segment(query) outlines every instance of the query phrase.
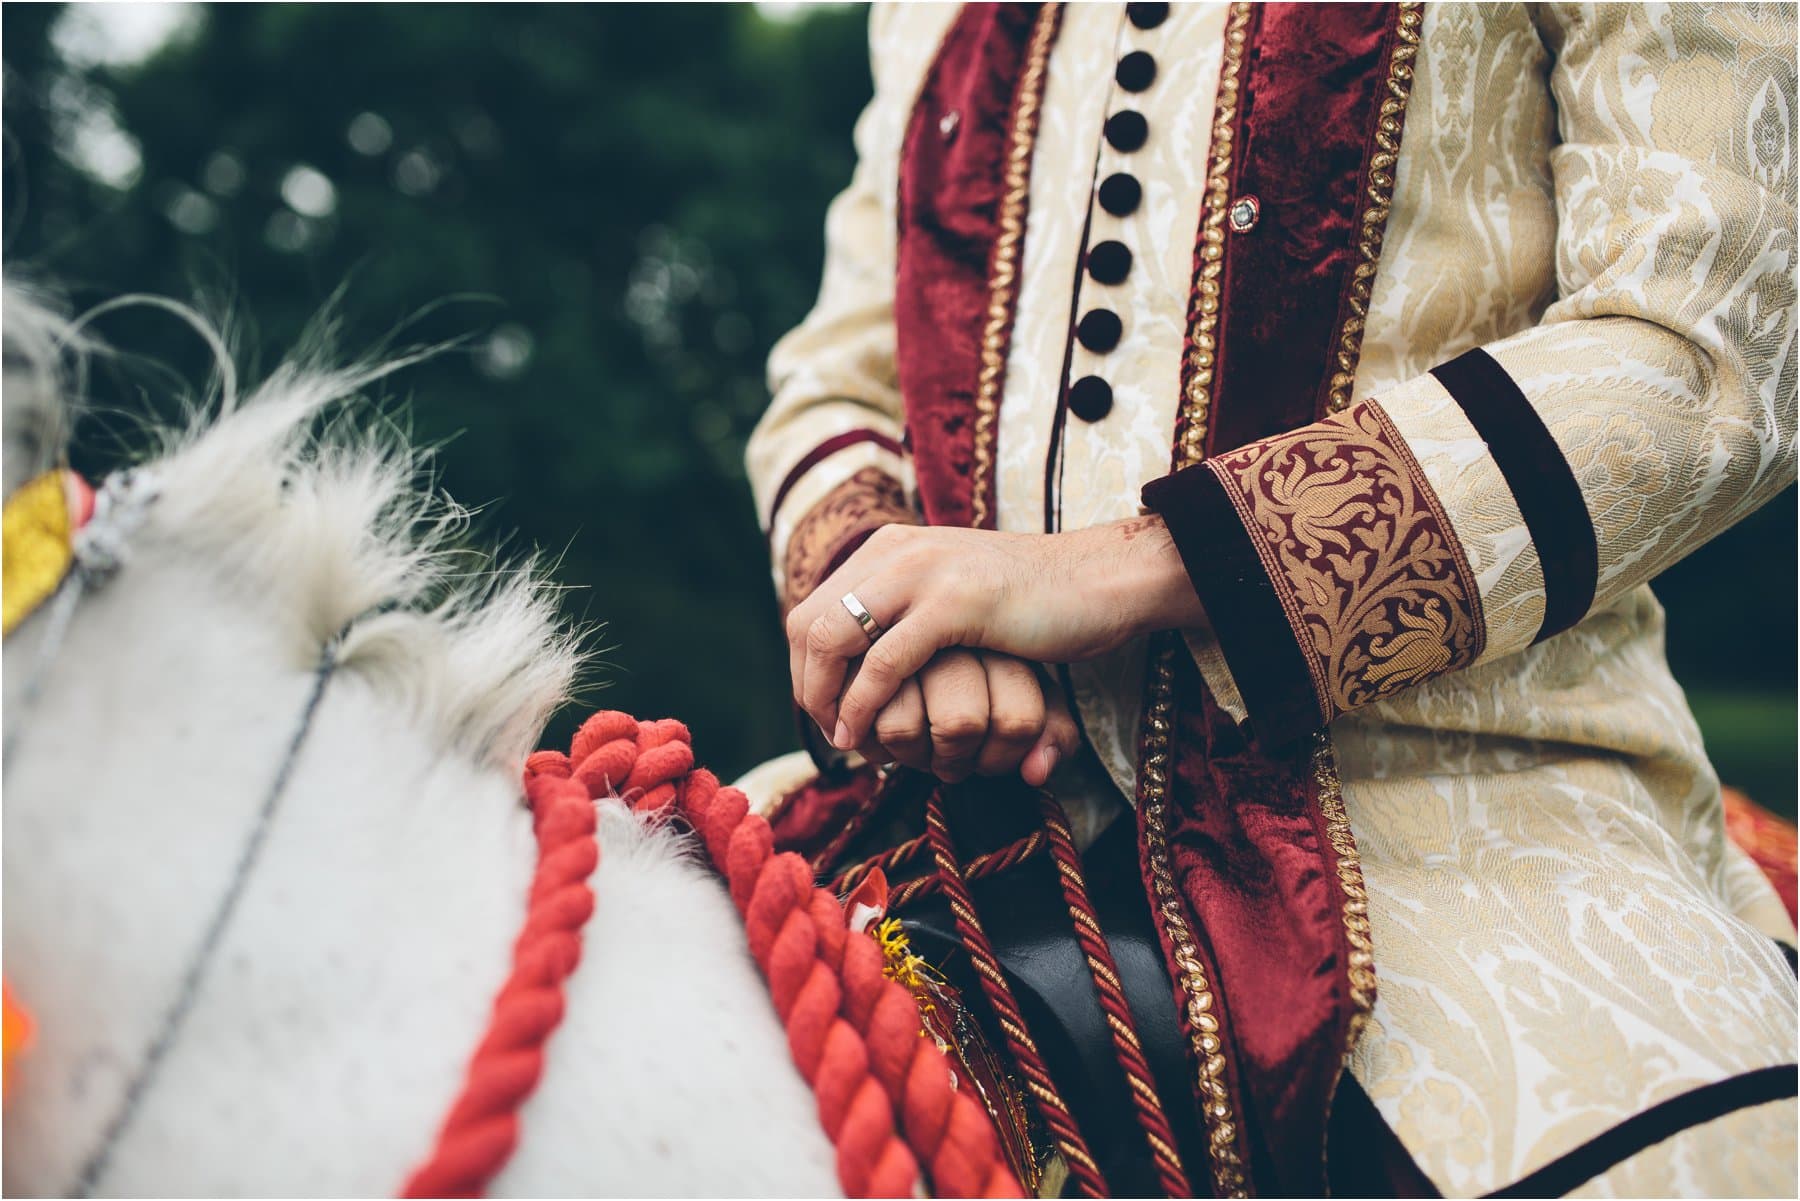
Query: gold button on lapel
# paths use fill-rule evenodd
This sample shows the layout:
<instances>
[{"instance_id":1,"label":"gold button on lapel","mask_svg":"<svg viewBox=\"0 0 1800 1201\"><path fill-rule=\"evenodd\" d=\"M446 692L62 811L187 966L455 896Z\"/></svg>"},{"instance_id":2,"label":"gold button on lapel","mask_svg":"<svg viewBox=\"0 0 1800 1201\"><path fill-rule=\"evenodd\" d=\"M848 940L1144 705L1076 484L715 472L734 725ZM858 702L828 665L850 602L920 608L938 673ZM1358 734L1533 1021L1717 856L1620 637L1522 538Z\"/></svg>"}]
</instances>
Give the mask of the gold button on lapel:
<instances>
[{"instance_id":1,"label":"gold button on lapel","mask_svg":"<svg viewBox=\"0 0 1800 1201\"><path fill-rule=\"evenodd\" d=\"M1236 233L1246 233L1255 228L1260 216L1260 204L1255 195L1242 197L1232 204L1228 213L1228 220L1231 230Z\"/></svg>"}]
</instances>

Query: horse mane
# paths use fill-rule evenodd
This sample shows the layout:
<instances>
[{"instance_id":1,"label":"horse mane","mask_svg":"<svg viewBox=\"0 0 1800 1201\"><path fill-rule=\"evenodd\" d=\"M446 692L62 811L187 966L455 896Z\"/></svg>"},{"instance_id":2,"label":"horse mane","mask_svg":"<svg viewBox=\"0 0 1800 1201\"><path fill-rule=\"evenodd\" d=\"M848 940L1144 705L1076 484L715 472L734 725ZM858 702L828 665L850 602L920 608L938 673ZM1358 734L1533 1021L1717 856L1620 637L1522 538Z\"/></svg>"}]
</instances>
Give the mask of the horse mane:
<instances>
[{"instance_id":1,"label":"horse mane","mask_svg":"<svg viewBox=\"0 0 1800 1201\"><path fill-rule=\"evenodd\" d=\"M4 331L3 369L0 373L0 400L4 400L0 428L4 441L4 459L0 469L4 493L9 496L19 485L56 464L68 441L71 404L64 382L68 348L79 348L82 340L74 325L59 312L49 297L13 279L0 279L0 325Z\"/></svg>"},{"instance_id":2,"label":"horse mane","mask_svg":"<svg viewBox=\"0 0 1800 1201\"><path fill-rule=\"evenodd\" d=\"M542 559L534 555L503 562L468 542L469 513L434 486L428 457L397 422L367 401L365 389L423 356L419 353L343 366L316 350L291 358L240 399L229 360L221 358L213 398L172 423L148 425L152 453L139 465L155 491L136 547L147 557L174 551L202 559L246 604L268 609L297 666L310 668L333 643L338 671L359 675L430 728L441 744L477 761L516 766L535 745L549 716L568 700L584 658L581 634L563 619ZM64 319L38 294L8 282L1 296L5 351L4 432L7 493L34 473L65 460L72 423L71 368L97 349L81 332L86 318ZM129 298L177 313L223 356L225 343L198 313L160 298Z\"/></svg>"}]
</instances>

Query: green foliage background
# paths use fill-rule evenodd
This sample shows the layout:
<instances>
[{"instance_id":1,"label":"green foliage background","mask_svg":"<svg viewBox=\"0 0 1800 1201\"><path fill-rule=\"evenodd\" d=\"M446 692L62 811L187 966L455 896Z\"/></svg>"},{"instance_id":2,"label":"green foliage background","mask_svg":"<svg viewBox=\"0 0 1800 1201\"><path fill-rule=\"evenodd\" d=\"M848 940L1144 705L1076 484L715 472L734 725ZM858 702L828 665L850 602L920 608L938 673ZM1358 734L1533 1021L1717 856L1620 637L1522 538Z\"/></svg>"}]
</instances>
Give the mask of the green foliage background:
<instances>
[{"instance_id":1,"label":"green foliage background","mask_svg":"<svg viewBox=\"0 0 1800 1201\"><path fill-rule=\"evenodd\" d=\"M810 307L820 269L823 208L852 170L851 125L870 91L861 7L816 6L775 20L751 5L219 5L145 61L110 66L60 52L61 5L5 5L6 255L10 275L56 282L77 307L126 291L191 298L232 319L241 349L271 366L343 287L337 346L367 352L405 321L408 342L466 336L467 346L408 370L399 380L416 437L438 444L443 485L464 503L484 504L477 535L557 552L572 614L606 625L597 643L609 648L585 702L686 719L703 758L727 776L794 745L775 606L741 463L743 441L766 400L761 370L769 345ZM1791 814L1795 788L1795 519L1792 493L1657 582L1671 615L1670 654L1693 699L1723 776ZM81 429L80 467L101 471L133 446L130 420L160 389L123 365L92 381L96 413ZM104 321L105 339L193 380L207 367L202 348L165 317L126 312ZM140 168L109 185L80 164L98 112L136 144Z\"/></svg>"}]
</instances>

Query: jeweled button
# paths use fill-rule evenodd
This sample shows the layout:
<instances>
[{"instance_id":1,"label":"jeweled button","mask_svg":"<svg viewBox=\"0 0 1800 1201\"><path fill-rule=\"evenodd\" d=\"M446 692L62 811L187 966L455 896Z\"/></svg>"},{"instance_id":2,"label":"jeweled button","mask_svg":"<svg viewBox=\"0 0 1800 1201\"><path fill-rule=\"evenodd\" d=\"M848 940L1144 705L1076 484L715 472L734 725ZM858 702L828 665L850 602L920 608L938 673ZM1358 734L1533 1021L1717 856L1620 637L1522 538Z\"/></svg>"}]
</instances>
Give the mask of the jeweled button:
<instances>
[{"instance_id":1,"label":"jeweled button","mask_svg":"<svg viewBox=\"0 0 1800 1201\"><path fill-rule=\"evenodd\" d=\"M1115 69L1115 79L1119 86L1133 93L1142 92L1152 84L1156 76L1156 64L1153 56L1147 52L1139 50L1130 53L1120 60Z\"/></svg>"},{"instance_id":2,"label":"jeweled button","mask_svg":"<svg viewBox=\"0 0 1800 1201\"><path fill-rule=\"evenodd\" d=\"M1087 255L1087 269L1091 278L1102 284L1113 285L1121 282L1128 276L1132 263L1132 254L1128 247L1116 240L1106 240L1090 248Z\"/></svg>"},{"instance_id":3,"label":"jeweled button","mask_svg":"<svg viewBox=\"0 0 1800 1201\"><path fill-rule=\"evenodd\" d=\"M1116 347L1122 334L1122 322L1116 313L1105 309L1096 309L1090 311L1081 318L1076 329L1077 339L1084 348L1096 354L1104 354Z\"/></svg>"},{"instance_id":4,"label":"jeweled button","mask_svg":"<svg viewBox=\"0 0 1800 1201\"><path fill-rule=\"evenodd\" d=\"M953 140L960 123L960 112L956 110L950 110L941 117L938 126L940 133L946 141Z\"/></svg>"},{"instance_id":5,"label":"jeweled button","mask_svg":"<svg viewBox=\"0 0 1800 1201\"><path fill-rule=\"evenodd\" d=\"M1123 217L1135 211L1141 200L1142 190L1139 181L1129 174L1116 173L1107 177L1098 188L1097 197L1101 207L1112 216Z\"/></svg>"},{"instance_id":6,"label":"jeweled button","mask_svg":"<svg viewBox=\"0 0 1800 1201\"><path fill-rule=\"evenodd\" d=\"M1126 7L1128 18L1135 27L1144 30L1152 29L1165 22L1171 7L1168 3L1129 3Z\"/></svg>"},{"instance_id":7,"label":"jeweled button","mask_svg":"<svg viewBox=\"0 0 1800 1201\"><path fill-rule=\"evenodd\" d=\"M1071 385L1068 397L1069 410L1083 422L1092 423L1099 421L1109 413L1113 403L1113 394L1110 385L1102 378L1090 375L1077 380Z\"/></svg>"},{"instance_id":8,"label":"jeweled button","mask_svg":"<svg viewBox=\"0 0 1800 1201\"><path fill-rule=\"evenodd\" d=\"M1134 110L1124 110L1110 116L1105 123L1104 131L1107 142L1115 149L1123 153L1130 153L1142 147L1147 139L1148 125L1142 114Z\"/></svg>"},{"instance_id":9,"label":"jeweled button","mask_svg":"<svg viewBox=\"0 0 1800 1201\"><path fill-rule=\"evenodd\" d=\"M1260 204L1258 198L1252 195L1240 198L1232 204L1228 211L1228 223L1234 233L1245 233L1251 231L1258 223L1260 215Z\"/></svg>"}]
</instances>

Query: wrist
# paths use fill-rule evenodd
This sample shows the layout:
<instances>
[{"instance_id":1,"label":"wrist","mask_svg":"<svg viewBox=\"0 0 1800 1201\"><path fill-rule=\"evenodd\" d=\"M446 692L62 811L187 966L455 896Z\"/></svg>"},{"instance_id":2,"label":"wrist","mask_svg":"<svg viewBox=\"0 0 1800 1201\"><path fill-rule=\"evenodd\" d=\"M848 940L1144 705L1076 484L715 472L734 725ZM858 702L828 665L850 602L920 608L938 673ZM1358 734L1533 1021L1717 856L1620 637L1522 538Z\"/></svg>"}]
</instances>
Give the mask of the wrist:
<instances>
[{"instance_id":1,"label":"wrist","mask_svg":"<svg viewBox=\"0 0 1800 1201\"><path fill-rule=\"evenodd\" d=\"M1121 521L1108 528L1116 539L1121 562L1116 581L1122 593L1118 598L1133 636L1164 630L1186 628L1202 624L1204 617L1199 598L1162 516L1153 514Z\"/></svg>"}]
</instances>

